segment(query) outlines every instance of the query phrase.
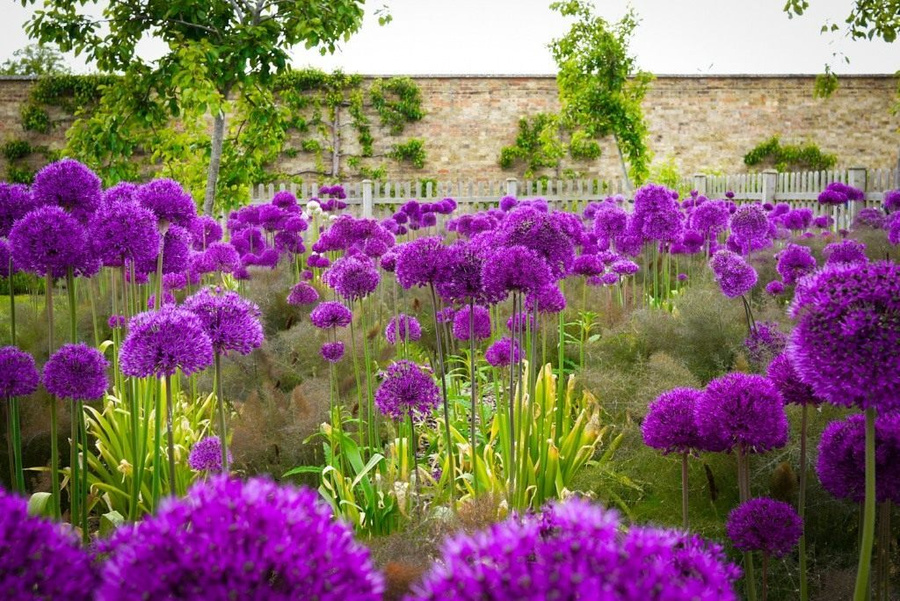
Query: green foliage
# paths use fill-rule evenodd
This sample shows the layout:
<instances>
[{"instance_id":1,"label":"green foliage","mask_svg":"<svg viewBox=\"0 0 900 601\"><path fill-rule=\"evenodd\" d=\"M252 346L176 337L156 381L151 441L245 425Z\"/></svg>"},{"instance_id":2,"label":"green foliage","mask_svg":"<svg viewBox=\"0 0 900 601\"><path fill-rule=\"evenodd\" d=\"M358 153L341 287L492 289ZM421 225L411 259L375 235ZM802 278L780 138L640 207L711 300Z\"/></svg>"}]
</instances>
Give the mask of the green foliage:
<instances>
[{"instance_id":1,"label":"green foliage","mask_svg":"<svg viewBox=\"0 0 900 601\"><path fill-rule=\"evenodd\" d=\"M576 18L568 33L552 42L551 50L559 69L557 77L564 121L583 129L589 138L613 136L620 151L628 159L630 176L637 185L647 178L650 158L647 146L647 129L641 104L653 76L637 68L635 59L628 51L629 40L638 23L635 13L630 9L618 23L612 25L594 14L595 6L588 0L566 0L551 3L551 8L564 16Z\"/></svg>"},{"instance_id":2,"label":"green foliage","mask_svg":"<svg viewBox=\"0 0 900 601\"><path fill-rule=\"evenodd\" d=\"M589 161L599 158L601 151L599 144L583 130L570 128L559 115L554 113L538 113L530 117L523 117L519 120L517 137L514 145L502 147L498 164L504 169L511 169L523 162L525 167L523 174L525 178L546 178L545 169L553 169L558 177L561 171L561 162L567 153L575 161Z\"/></svg>"},{"instance_id":3,"label":"green foliage","mask_svg":"<svg viewBox=\"0 0 900 601\"><path fill-rule=\"evenodd\" d=\"M824 99L831 97L837 90L839 86L839 82L838 78L831 69L830 65L826 64L824 73L816 76L814 87L814 97Z\"/></svg>"},{"instance_id":4,"label":"green foliage","mask_svg":"<svg viewBox=\"0 0 900 601\"><path fill-rule=\"evenodd\" d=\"M749 166L757 166L765 162L771 163L777 171L798 170L824 170L833 168L838 160L836 155L822 152L816 144L812 143L801 145L782 145L778 136L774 136L754 147L744 157L744 163Z\"/></svg>"},{"instance_id":5,"label":"green foliage","mask_svg":"<svg viewBox=\"0 0 900 601\"><path fill-rule=\"evenodd\" d=\"M36 170L26 167L21 167L8 163L6 171L6 180L8 183L25 184L31 184L36 173Z\"/></svg>"},{"instance_id":6,"label":"green foliage","mask_svg":"<svg viewBox=\"0 0 900 601\"><path fill-rule=\"evenodd\" d=\"M31 145L25 140L18 139L8 141L0 148L0 152L7 161L14 161L28 156L32 151Z\"/></svg>"},{"instance_id":7,"label":"green foliage","mask_svg":"<svg viewBox=\"0 0 900 601\"><path fill-rule=\"evenodd\" d=\"M668 156L665 160L651 166L648 179L650 181L676 190L682 195L687 191L678 189L682 178L676 164L674 156Z\"/></svg>"},{"instance_id":8,"label":"green foliage","mask_svg":"<svg viewBox=\"0 0 900 601\"><path fill-rule=\"evenodd\" d=\"M380 117L382 126L386 127L391 135L397 135L401 133L407 123L421 120L425 114L421 106L421 94L418 85L411 79L407 77L393 77L386 81L379 78L372 82L369 91L372 106Z\"/></svg>"},{"instance_id":9,"label":"green foliage","mask_svg":"<svg viewBox=\"0 0 900 601\"><path fill-rule=\"evenodd\" d=\"M845 19L848 35L854 39L864 39L871 40L877 37L888 43L894 42L900 29L900 0L855 0L849 15ZM786 0L783 10L791 17L802 15L809 6L809 0ZM840 28L835 24L830 26L824 25L822 31L835 31Z\"/></svg>"},{"instance_id":10,"label":"green foliage","mask_svg":"<svg viewBox=\"0 0 900 601\"><path fill-rule=\"evenodd\" d=\"M45 110L31 104L25 104L20 111L22 126L25 131L33 131L42 134L46 134L50 132L52 126L49 115Z\"/></svg>"},{"instance_id":11,"label":"green foliage","mask_svg":"<svg viewBox=\"0 0 900 601\"><path fill-rule=\"evenodd\" d=\"M54 48L40 44L29 44L23 48L16 50L10 58L0 64L0 75L37 77L67 73L69 69L60 53Z\"/></svg>"},{"instance_id":12,"label":"green foliage","mask_svg":"<svg viewBox=\"0 0 900 601\"><path fill-rule=\"evenodd\" d=\"M417 169L423 168L425 163L426 155L424 147L424 140L420 138L414 138L406 142L392 145L391 150L388 154L389 157L398 161L404 161L408 162Z\"/></svg>"}]
</instances>

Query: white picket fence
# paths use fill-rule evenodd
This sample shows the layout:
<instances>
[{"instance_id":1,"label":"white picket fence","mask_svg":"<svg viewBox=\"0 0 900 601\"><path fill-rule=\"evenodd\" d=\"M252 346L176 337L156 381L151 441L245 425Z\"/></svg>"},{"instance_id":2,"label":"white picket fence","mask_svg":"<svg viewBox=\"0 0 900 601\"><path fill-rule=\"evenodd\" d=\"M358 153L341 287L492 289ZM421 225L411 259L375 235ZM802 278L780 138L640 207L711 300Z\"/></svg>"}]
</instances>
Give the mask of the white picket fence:
<instances>
[{"instance_id":1,"label":"white picket fence","mask_svg":"<svg viewBox=\"0 0 900 601\"><path fill-rule=\"evenodd\" d=\"M544 198L553 207L580 211L587 203L620 194L629 199L633 199L633 190L629 190L622 179L530 180L519 181L513 177L502 181L392 182L365 181L342 184L347 195L346 201L356 215L384 217L395 211L398 206L411 199L428 202L450 197L466 212L497 206L498 200L507 195L519 198ZM826 212L827 207L820 207L817 201L818 195L831 182L841 182L866 191L866 206L880 206L885 191L900 188L900 165L895 169L878 169L852 168L841 170L778 173L772 170L759 173L716 176L696 175L679 181L679 188L693 190L711 198L724 198L727 192L733 192L735 201L787 202L796 207L810 207L818 214ZM319 182L260 184L252 187L251 200L254 204L269 202L277 191L289 190L302 202L318 196ZM841 221L851 218L855 211L849 211Z\"/></svg>"}]
</instances>

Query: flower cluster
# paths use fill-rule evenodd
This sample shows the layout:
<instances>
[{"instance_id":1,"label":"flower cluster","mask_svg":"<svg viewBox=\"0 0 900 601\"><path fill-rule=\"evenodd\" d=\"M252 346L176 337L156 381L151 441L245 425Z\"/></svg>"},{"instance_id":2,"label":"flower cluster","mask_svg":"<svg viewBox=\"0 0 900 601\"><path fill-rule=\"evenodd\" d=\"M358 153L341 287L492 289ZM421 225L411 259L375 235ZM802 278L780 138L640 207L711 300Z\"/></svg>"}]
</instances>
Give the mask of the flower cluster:
<instances>
[{"instance_id":1,"label":"flower cluster","mask_svg":"<svg viewBox=\"0 0 900 601\"><path fill-rule=\"evenodd\" d=\"M760 453L786 445L788 438L788 424L781 396L773 383L763 376L739 373L728 373L710 382L696 406L701 435L725 440L727 451L737 446L745 451Z\"/></svg>"},{"instance_id":2,"label":"flower cluster","mask_svg":"<svg viewBox=\"0 0 900 601\"><path fill-rule=\"evenodd\" d=\"M782 501L762 497L748 500L729 513L726 528L729 537L736 548L742 551L760 551L770 556L779 558L790 552L797 544L803 532L803 521L792 506Z\"/></svg>"},{"instance_id":3,"label":"flower cluster","mask_svg":"<svg viewBox=\"0 0 900 601\"><path fill-rule=\"evenodd\" d=\"M693 451L708 451L717 452L722 450L728 445L718 437L719 432L712 432L712 437L701 435L697 417L697 405L704 392L689 388L675 388L661 395L649 405L647 414L641 427L644 442L647 446L658 449L666 453L687 453Z\"/></svg>"},{"instance_id":4,"label":"flower cluster","mask_svg":"<svg viewBox=\"0 0 900 601\"><path fill-rule=\"evenodd\" d=\"M384 414L398 420L407 418L415 413L426 415L440 404L440 397L438 388L431 375L425 372L413 362L406 360L400 360L390 365L386 371L385 378L376 392L374 398L375 405Z\"/></svg>"},{"instance_id":5,"label":"flower cluster","mask_svg":"<svg viewBox=\"0 0 900 601\"><path fill-rule=\"evenodd\" d=\"M710 266L719 285L724 295L730 298L735 298L743 295L750 291L757 282L758 276L756 270L739 255L727 250L720 250L710 259Z\"/></svg>"},{"instance_id":6,"label":"flower cluster","mask_svg":"<svg viewBox=\"0 0 900 601\"><path fill-rule=\"evenodd\" d=\"M469 341L471 332L476 340L483 340L491 337L491 332L490 313L486 308L475 305L474 310L470 311L470 307L466 306L457 312L454 317L452 331L455 338L461 341Z\"/></svg>"},{"instance_id":7,"label":"flower cluster","mask_svg":"<svg viewBox=\"0 0 900 601\"><path fill-rule=\"evenodd\" d=\"M218 436L209 436L195 443L191 449L188 458L188 463L191 469L196 471L215 472L221 472L222 468L222 450L221 441ZM232 461L232 456L230 451L228 451L228 459L229 465Z\"/></svg>"},{"instance_id":8,"label":"flower cluster","mask_svg":"<svg viewBox=\"0 0 900 601\"><path fill-rule=\"evenodd\" d=\"M395 345L399 342L417 341L421 338L422 332L419 321L415 317L401 313L391 319L388 323L385 329L385 337L389 344Z\"/></svg>"},{"instance_id":9,"label":"flower cluster","mask_svg":"<svg viewBox=\"0 0 900 601\"><path fill-rule=\"evenodd\" d=\"M0 347L0 399L6 399L11 397L26 396L31 394L37 389L40 378L32 356L13 346Z\"/></svg>"},{"instance_id":10,"label":"flower cluster","mask_svg":"<svg viewBox=\"0 0 900 601\"><path fill-rule=\"evenodd\" d=\"M97 400L104 396L108 385L107 370L110 364L99 351L83 343L62 345L48 360L43 369L43 384L50 393L60 398L88 401Z\"/></svg>"},{"instance_id":11,"label":"flower cluster","mask_svg":"<svg viewBox=\"0 0 900 601\"><path fill-rule=\"evenodd\" d=\"M178 369L188 375L206 368L213 363L213 345L200 320L195 313L173 305L165 305L158 311L150 311L138 314L131 319L126 337L120 350L119 361L122 372L126 375L134 377L155 377L172 376Z\"/></svg>"},{"instance_id":12,"label":"flower cluster","mask_svg":"<svg viewBox=\"0 0 900 601\"><path fill-rule=\"evenodd\" d=\"M183 308L195 314L199 319L201 326L209 337L215 353L224 355L231 351L246 355L262 344L264 338L262 326L259 319L260 311L256 305L234 292L215 292L209 288L204 288L185 300Z\"/></svg>"}]
</instances>

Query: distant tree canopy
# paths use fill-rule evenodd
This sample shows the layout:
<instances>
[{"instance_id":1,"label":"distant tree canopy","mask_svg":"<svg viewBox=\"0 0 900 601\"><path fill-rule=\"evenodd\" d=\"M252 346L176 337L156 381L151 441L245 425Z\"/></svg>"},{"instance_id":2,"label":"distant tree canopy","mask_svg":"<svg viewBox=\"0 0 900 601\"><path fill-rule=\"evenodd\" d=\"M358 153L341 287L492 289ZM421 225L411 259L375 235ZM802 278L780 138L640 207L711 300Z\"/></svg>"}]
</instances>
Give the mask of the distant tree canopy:
<instances>
[{"instance_id":1,"label":"distant tree canopy","mask_svg":"<svg viewBox=\"0 0 900 601\"><path fill-rule=\"evenodd\" d=\"M0 64L0 75L23 76L34 76L57 75L71 72L60 52L52 47L39 44L30 44L12 53L12 57Z\"/></svg>"},{"instance_id":2,"label":"distant tree canopy","mask_svg":"<svg viewBox=\"0 0 900 601\"><path fill-rule=\"evenodd\" d=\"M900 30L900 0L855 0L850 13L845 19L848 29L848 35L854 39L868 39L879 38L889 43L894 43ZM791 17L801 15L809 8L809 0L787 0L783 10ZM836 24L822 26L822 31L837 31L840 27Z\"/></svg>"}]
</instances>

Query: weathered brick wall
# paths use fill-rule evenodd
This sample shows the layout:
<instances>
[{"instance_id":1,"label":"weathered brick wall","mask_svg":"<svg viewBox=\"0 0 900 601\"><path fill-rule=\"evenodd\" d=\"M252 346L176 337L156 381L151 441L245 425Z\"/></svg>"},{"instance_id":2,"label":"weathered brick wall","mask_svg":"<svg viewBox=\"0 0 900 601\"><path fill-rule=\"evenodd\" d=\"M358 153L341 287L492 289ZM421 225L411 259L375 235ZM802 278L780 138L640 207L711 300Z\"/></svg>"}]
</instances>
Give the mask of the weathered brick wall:
<instances>
[{"instance_id":1,"label":"weathered brick wall","mask_svg":"<svg viewBox=\"0 0 900 601\"><path fill-rule=\"evenodd\" d=\"M896 165L900 140L900 117L890 110L897 97L897 80L891 76L845 76L833 98L822 100L812 98L813 76L660 76L653 82L644 104L650 132L649 144L657 164L671 159L683 175L701 171L744 172L742 157L749 149L775 133L785 142L815 142L823 151L837 154L841 168L858 165L877 168ZM415 78L421 89L426 118L407 127L401 138L423 137L429 160L422 171L389 164L390 179L433 177L440 179L502 179L516 173L499 169L497 162L501 148L514 142L519 117L559 108L555 78L548 76L421 76ZM18 112L31 84L27 81L0 78L0 142L22 136ZM621 173L614 145L604 143L602 156L596 162L566 165L592 176L617 177ZM50 136L29 137L33 142L58 147L62 145L65 123ZM286 172L299 172L314 166L301 155L278 166Z\"/></svg>"}]
</instances>

